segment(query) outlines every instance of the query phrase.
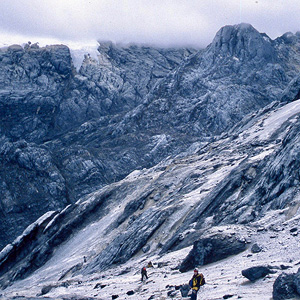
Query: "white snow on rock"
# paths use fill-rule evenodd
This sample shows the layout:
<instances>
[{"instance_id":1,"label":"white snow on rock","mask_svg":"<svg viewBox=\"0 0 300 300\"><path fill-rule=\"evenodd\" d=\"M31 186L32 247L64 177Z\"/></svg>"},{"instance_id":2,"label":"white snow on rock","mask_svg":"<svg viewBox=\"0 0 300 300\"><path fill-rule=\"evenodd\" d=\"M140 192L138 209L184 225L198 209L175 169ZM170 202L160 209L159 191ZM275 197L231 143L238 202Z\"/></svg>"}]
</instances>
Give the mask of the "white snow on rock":
<instances>
[{"instance_id":1,"label":"white snow on rock","mask_svg":"<svg viewBox=\"0 0 300 300\"><path fill-rule=\"evenodd\" d=\"M294 122L294 118L298 117L300 110L300 99L287 104L273 111L268 114L257 124L245 132L243 132L243 135L248 137L242 142L248 143L254 140L254 139L258 139L259 141L263 141L268 139L273 134L287 121Z\"/></svg>"},{"instance_id":2,"label":"white snow on rock","mask_svg":"<svg viewBox=\"0 0 300 300\"><path fill-rule=\"evenodd\" d=\"M70 50L71 54L74 65L77 70L79 70L85 57L85 55L88 55L97 62L99 61L99 53L98 51L99 43L95 41L94 43L86 44L80 44L70 43L66 45L70 48Z\"/></svg>"},{"instance_id":3,"label":"white snow on rock","mask_svg":"<svg viewBox=\"0 0 300 300\"><path fill-rule=\"evenodd\" d=\"M11 45L15 44L19 44L23 46L30 40L31 41L38 40L37 44L41 47L44 47L48 45L63 44L69 47L75 68L79 70L81 66L84 59L85 55L91 55L89 56L98 62L99 54L98 50L99 44L96 40L80 41L75 42L75 41L62 40L46 38L42 38L28 37L27 41L24 37L18 36L14 37L8 36L0 42L0 48L6 48Z\"/></svg>"}]
</instances>

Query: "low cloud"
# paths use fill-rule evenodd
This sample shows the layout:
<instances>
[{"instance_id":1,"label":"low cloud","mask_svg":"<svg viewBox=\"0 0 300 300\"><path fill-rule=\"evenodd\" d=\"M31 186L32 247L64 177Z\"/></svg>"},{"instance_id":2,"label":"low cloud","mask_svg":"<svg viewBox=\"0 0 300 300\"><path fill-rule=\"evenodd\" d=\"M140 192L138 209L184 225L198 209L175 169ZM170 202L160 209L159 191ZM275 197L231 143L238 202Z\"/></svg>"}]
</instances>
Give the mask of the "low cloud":
<instances>
[{"instance_id":1,"label":"low cloud","mask_svg":"<svg viewBox=\"0 0 300 300\"><path fill-rule=\"evenodd\" d=\"M300 11L299 0L206 0L149 0L56 0L1 0L0 13L0 25L2 36L11 37L15 36L34 37L38 39L49 38L60 40L78 41L99 40L111 40L115 42L130 43L145 43L163 46L171 45L176 46L189 45L203 47L209 44L218 30L225 25L244 22L252 24L257 30L267 33L270 37L274 38L288 31L297 32L300 28L298 18Z\"/></svg>"}]
</instances>

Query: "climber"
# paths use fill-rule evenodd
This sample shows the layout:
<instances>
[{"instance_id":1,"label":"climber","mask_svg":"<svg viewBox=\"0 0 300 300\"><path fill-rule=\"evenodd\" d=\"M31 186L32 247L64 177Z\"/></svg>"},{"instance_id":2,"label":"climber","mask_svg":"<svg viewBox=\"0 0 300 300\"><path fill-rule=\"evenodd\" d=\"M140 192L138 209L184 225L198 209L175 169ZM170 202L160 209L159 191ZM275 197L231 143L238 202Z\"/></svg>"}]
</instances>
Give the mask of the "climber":
<instances>
[{"instance_id":1,"label":"climber","mask_svg":"<svg viewBox=\"0 0 300 300\"><path fill-rule=\"evenodd\" d=\"M142 274L141 281L145 280L144 279L144 276L147 280L148 278L146 267L143 267L141 271L141 276Z\"/></svg>"},{"instance_id":2,"label":"climber","mask_svg":"<svg viewBox=\"0 0 300 300\"><path fill-rule=\"evenodd\" d=\"M192 289L192 291L191 300L196 300L197 298L197 294L200 287L201 286L205 284L205 280L203 274L198 272L198 271L196 268L194 271L194 274L192 278L189 283L189 284Z\"/></svg>"}]
</instances>

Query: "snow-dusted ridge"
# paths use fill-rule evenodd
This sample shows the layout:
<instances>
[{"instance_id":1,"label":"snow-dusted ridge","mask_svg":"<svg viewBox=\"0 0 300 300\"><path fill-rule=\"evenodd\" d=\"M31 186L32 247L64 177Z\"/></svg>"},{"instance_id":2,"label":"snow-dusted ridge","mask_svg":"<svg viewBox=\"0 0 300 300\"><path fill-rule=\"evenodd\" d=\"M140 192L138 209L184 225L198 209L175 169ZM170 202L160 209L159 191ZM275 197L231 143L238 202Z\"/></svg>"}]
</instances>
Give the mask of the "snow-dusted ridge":
<instances>
[{"instance_id":1,"label":"snow-dusted ridge","mask_svg":"<svg viewBox=\"0 0 300 300\"><path fill-rule=\"evenodd\" d=\"M75 67L78 71L81 66L84 59L85 55L89 55L98 62L98 57L99 53L98 50L99 44L96 40L82 41L76 41L78 42L73 41L44 38L38 38L37 44L41 47L45 47L48 45L63 44L69 47ZM5 39L0 42L0 49L2 48L4 49L14 44L20 44L23 48L26 44L28 42L24 42L24 37L18 37L18 36L13 39L10 37L5 37ZM37 40L37 38L32 37L28 37L28 41L33 41ZM31 42L34 43L36 42Z\"/></svg>"},{"instance_id":2,"label":"snow-dusted ridge","mask_svg":"<svg viewBox=\"0 0 300 300\"><path fill-rule=\"evenodd\" d=\"M248 138L246 138L242 141L246 144L256 139L262 142L268 140L275 132L279 130L284 123L288 121L291 122L295 122L299 116L300 110L300 100L296 100L281 107L273 111L271 111L267 114L259 121L260 123L253 126L250 129L243 132L243 135L248 135Z\"/></svg>"}]
</instances>

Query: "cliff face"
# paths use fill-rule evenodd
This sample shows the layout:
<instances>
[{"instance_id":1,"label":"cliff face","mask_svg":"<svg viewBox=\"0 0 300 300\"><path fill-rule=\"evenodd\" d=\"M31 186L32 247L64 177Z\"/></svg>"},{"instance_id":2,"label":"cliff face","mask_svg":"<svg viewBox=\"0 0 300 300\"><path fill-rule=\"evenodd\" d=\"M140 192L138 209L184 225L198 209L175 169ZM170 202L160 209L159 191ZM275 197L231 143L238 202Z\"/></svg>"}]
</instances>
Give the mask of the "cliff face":
<instances>
[{"instance_id":1,"label":"cliff face","mask_svg":"<svg viewBox=\"0 0 300 300\"><path fill-rule=\"evenodd\" d=\"M1 50L0 65L0 115L1 190L1 223L0 227L1 237L0 248L21 232L39 216L49 210L60 209L77 200L79 196L124 176L131 170L137 168L144 163L143 158L135 154L137 162L128 163L124 154L131 148L140 147L129 141L111 141L111 131L122 115L142 101L153 85L195 50L169 50L138 47L118 48L111 44L104 44L99 47L99 62L95 61L87 55L78 73L73 66L70 51L66 46L61 45L39 48L36 44L23 47L16 45ZM118 154L114 157L109 147L115 147ZM127 148L122 146L127 142Z\"/></svg>"},{"instance_id":2,"label":"cliff face","mask_svg":"<svg viewBox=\"0 0 300 300\"><path fill-rule=\"evenodd\" d=\"M78 71L74 68L69 49L62 45L40 48L36 45L12 46L0 51L0 198L1 217L0 230L0 249L10 242L23 231L25 227L49 210L60 210L69 204L73 204L80 198L124 177L134 170L152 167L167 157L173 157L187 150L191 152L214 140L217 135L226 132L247 115L275 101L280 101L284 91L284 102L297 98L298 84L295 78L300 68L300 60L297 48L300 44L298 35L284 36L274 41L247 24L235 26L226 26L219 31L211 44L204 50L186 49L160 49L138 46L119 46L108 43L100 43L98 61L87 55ZM166 217L160 211L159 220ZM293 88L286 89L289 83Z\"/></svg>"},{"instance_id":3,"label":"cliff face","mask_svg":"<svg viewBox=\"0 0 300 300\"><path fill-rule=\"evenodd\" d=\"M0 203L1 211L1 247L27 225L34 221L44 211L63 208L68 202L66 182L54 161L53 155L43 143L48 138L56 132L56 120L60 105L64 98L66 88L69 84L73 72L70 53L68 48L64 46L52 46L44 48L39 48L35 45L25 48L15 45L1 50L0 69L0 87L1 91L0 102L0 160L1 168L0 191L1 199Z\"/></svg>"}]
</instances>

